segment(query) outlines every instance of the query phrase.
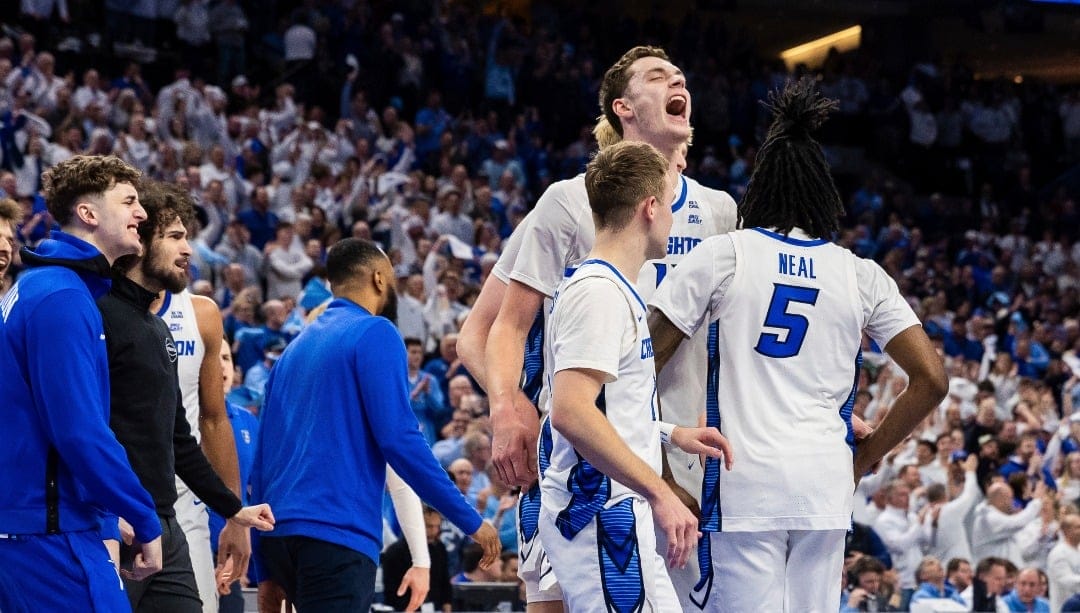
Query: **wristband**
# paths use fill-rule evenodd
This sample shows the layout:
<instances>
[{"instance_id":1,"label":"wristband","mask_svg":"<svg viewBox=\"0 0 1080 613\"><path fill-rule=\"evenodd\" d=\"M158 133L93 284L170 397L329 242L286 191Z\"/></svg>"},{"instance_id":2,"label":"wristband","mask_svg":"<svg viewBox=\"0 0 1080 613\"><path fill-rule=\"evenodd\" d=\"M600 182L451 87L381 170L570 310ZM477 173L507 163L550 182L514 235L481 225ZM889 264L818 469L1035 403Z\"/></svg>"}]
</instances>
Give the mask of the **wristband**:
<instances>
[{"instance_id":1,"label":"wristband","mask_svg":"<svg viewBox=\"0 0 1080 613\"><path fill-rule=\"evenodd\" d=\"M674 430L677 426L673 424L661 421L659 421L660 438L662 445L670 447L671 443L671 438Z\"/></svg>"}]
</instances>

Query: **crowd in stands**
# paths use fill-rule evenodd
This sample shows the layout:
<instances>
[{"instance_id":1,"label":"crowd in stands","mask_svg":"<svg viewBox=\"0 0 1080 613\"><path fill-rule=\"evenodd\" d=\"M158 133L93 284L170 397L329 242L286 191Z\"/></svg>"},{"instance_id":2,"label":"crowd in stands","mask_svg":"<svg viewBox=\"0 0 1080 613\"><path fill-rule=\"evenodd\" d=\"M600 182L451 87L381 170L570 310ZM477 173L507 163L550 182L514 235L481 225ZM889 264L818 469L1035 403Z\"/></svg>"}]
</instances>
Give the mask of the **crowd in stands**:
<instances>
[{"instance_id":1,"label":"crowd in stands","mask_svg":"<svg viewBox=\"0 0 1080 613\"><path fill-rule=\"evenodd\" d=\"M290 11L284 2L185 1L106 4L108 16L124 28L94 30L94 19L79 21L64 2L22 2L23 14L0 30L0 197L14 199L23 207L15 242L32 246L54 227L40 194L41 171L77 153L116 154L150 177L180 185L199 203L199 226L193 236L192 291L217 300L239 372L229 398L257 413L269 369L311 313L330 296L322 265L328 247L343 236L375 239L392 255L399 284L398 325L408 349L413 408L432 449L468 499L500 529L505 551L516 549L514 495L489 470L491 432L485 397L456 356L456 333L506 240L549 183L580 173L592 150L599 81L606 66L631 44L662 44L687 74L696 133L685 173L741 199L767 116L758 102L785 80L810 71L840 108L823 133L849 211L839 243L884 265L910 301L940 349L951 377L949 397L856 491L843 606L852 610L904 610L911 600L964 593L969 607L994 594L1012 607L1051 597L1057 607L1080 590L1080 380L1080 222L1076 204L1080 154L1080 89L1034 81L977 80L961 60L915 61L901 71L887 70L867 51L831 55L821 69L795 68L759 57L753 36L714 13L669 25L619 18L606 23L588 6L549 11L539 2L527 17L480 10L465 3L304 2ZM906 383L879 348L866 344L856 412L871 425L877 424ZM465 537L446 524L428 536L447 550L446 576L481 582L513 576L511 555L497 575L479 577ZM17 257L1 290L21 269Z\"/></svg>"}]
</instances>

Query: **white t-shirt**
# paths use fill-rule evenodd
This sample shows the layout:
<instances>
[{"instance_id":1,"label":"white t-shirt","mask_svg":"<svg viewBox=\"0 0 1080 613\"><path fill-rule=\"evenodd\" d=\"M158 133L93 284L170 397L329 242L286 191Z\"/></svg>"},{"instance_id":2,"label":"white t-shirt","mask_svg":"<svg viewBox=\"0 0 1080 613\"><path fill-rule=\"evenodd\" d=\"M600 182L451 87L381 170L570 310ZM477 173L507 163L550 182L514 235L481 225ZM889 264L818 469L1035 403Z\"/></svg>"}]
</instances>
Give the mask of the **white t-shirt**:
<instances>
[{"instance_id":1,"label":"white t-shirt","mask_svg":"<svg viewBox=\"0 0 1080 613\"><path fill-rule=\"evenodd\" d=\"M616 431L634 453L659 473L661 468L659 427L656 418L656 381L652 347L644 302L633 287L613 266L601 260L591 259L585 261L557 290L546 324L546 355L545 385L549 388L556 373L570 369L591 369L605 374L605 382L596 403ZM636 494L626 486L605 476L580 456L568 440L552 427L551 461L541 481L542 503L547 510L558 517L565 535L570 539L601 509Z\"/></svg>"},{"instance_id":2,"label":"white t-shirt","mask_svg":"<svg viewBox=\"0 0 1080 613\"><path fill-rule=\"evenodd\" d=\"M719 320L715 386L718 390L720 430L729 438L737 458L732 471L720 471L720 510L723 531L751 531L848 528L852 510L852 459L850 415L862 331L883 347L898 333L920 323L893 282L879 266L825 240L812 240L797 228L787 237L761 229L746 229L705 240L672 272L649 301L686 335L693 335L706 323Z\"/></svg>"}]
</instances>

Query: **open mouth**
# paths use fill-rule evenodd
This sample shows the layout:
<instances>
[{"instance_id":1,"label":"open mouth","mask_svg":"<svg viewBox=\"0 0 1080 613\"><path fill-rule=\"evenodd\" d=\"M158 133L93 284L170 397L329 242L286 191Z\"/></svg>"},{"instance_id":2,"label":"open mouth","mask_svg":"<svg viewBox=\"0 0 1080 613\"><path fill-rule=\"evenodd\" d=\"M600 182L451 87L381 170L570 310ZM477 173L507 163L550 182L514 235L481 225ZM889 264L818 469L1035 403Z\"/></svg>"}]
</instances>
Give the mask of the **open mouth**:
<instances>
[{"instance_id":1,"label":"open mouth","mask_svg":"<svg viewBox=\"0 0 1080 613\"><path fill-rule=\"evenodd\" d=\"M685 119L685 113L687 106L687 98L680 94L676 94L669 99L666 105L665 110L668 115Z\"/></svg>"}]
</instances>

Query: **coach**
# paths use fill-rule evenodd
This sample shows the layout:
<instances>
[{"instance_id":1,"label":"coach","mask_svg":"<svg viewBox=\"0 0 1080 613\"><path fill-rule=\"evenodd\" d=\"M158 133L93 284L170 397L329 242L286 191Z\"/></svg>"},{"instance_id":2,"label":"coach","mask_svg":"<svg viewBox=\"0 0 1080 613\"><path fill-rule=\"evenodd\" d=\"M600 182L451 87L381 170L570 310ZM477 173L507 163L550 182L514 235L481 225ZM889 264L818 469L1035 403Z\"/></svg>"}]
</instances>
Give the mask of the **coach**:
<instances>
[{"instance_id":1,"label":"coach","mask_svg":"<svg viewBox=\"0 0 1080 613\"><path fill-rule=\"evenodd\" d=\"M277 519L274 536L262 538L260 552L265 568L301 613L310 610L366 611L371 605L382 534L381 507L387 462L423 498L484 547L484 568L499 558L499 534L472 509L437 462L422 435L410 405L405 347L391 321L374 313L391 316L396 302L394 271L389 259L373 242L352 238L337 242L327 255L327 273L335 299L321 316L288 346L269 377L253 476L253 500L272 503Z\"/></svg>"}]
</instances>

